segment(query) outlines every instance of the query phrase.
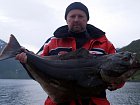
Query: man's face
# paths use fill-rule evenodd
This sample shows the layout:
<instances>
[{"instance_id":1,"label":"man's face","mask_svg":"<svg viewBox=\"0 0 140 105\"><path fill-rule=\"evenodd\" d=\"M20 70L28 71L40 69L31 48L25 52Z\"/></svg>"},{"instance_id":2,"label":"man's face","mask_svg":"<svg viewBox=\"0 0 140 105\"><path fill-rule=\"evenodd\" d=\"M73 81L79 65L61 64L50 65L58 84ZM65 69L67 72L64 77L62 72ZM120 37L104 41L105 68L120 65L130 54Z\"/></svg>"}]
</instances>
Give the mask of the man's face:
<instances>
[{"instance_id":1,"label":"man's face","mask_svg":"<svg viewBox=\"0 0 140 105\"><path fill-rule=\"evenodd\" d=\"M68 13L66 21L68 25L69 31L71 31L77 33L82 32L86 30L87 20L88 22L87 17L84 11L78 10L80 9L74 9L76 10L72 10Z\"/></svg>"}]
</instances>

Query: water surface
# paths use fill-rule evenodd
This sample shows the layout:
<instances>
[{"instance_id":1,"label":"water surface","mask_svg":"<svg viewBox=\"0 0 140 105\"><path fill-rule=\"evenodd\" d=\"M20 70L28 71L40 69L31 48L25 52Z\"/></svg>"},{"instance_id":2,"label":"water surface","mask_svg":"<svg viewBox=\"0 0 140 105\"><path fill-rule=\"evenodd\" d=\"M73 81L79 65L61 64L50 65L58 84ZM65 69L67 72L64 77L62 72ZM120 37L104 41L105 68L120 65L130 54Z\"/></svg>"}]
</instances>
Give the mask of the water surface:
<instances>
[{"instance_id":1,"label":"water surface","mask_svg":"<svg viewBox=\"0 0 140 105\"><path fill-rule=\"evenodd\" d=\"M0 105L43 105L44 101L47 96L47 95L42 89L38 83L32 80L7 80L3 79L1 80L0 81Z\"/></svg>"},{"instance_id":2,"label":"water surface","mask_svg":"<svg viewBox=\"0 0 140 105\"><path fill-rule=\"evenodd\" d=\"M45 100L47 96L47 95L43 90L39 84L33 80L22 80L4 79L0 79L0 105L43 105ZM124 86L124 87L115 91L107 91L107 95L109 102L110 100L111 105L140 105L140 82L127 82Z\"/></svg>"}]
</instances>

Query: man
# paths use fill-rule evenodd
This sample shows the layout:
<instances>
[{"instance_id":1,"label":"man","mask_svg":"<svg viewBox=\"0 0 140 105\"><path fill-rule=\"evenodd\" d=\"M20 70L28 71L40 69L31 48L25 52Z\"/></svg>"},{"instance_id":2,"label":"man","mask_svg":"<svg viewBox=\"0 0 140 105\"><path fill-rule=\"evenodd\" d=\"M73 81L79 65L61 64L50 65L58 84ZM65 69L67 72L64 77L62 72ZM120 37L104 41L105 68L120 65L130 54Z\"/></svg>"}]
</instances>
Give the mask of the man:
<instances>
[{"instance_id":1,"label":"man","mask_svg":"<svg viewBox=\"0 0 140 105\"><path fill-rule=\"evenodd\" d=\"M80 2L75 2L71 4L66 8L65 17L65 19L67 23L67 25L60 27L54 32L54 36L49 39L48 40L45 44L42 53L41 51L41 56L58 55L60 55L68 52L73 51L77 49L82 47L88 50L92 54L108 54L115 53L116 50L115 49L113 45L108 40L105 35L105 32L97 28L92 25L88 24L87 23L89 19L89 14L88 9L85 5ZM78 99L79 100L73 99L70 102L58 104L61 105L109 105L109 103L106 97L106 94L105 89L100 95L91 97L84 97L84 98L79 96ZM27 57L25 53L21 53L16 56L16 59L22 62L22 63L26 63ZM45 105L58 105L57 103L53 102L49 96L45 102ZM113 87L113 83L112 83L109 88L112 89L116 89L121 87L121 85L114 88L111 87Z\"/></svg>"}]
</instances>

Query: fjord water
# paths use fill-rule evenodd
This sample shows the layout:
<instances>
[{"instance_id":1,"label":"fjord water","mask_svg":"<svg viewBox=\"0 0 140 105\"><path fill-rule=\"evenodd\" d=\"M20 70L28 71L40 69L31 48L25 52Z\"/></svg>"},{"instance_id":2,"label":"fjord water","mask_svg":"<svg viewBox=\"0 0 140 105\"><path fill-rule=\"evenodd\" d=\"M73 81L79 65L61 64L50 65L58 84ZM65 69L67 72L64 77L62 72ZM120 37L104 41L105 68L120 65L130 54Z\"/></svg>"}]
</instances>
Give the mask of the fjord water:
<instances>
[{"instance_id":1,"label":"fjord water","mask_svg":"<svg viewBox=\"0 0 140 105\"><path fill-rule=\"evenodd\" d=\"M46 100L47 95L43 90L39 84L33 80L22 80L4 79L0 79L0 105L43 105L44 103L45 98ZM115 91L107 91L107 95L109 102L110 100L111 105L140 105L140 82L127 82L124 86L124 87Z\"/></svg>"},{"instance_id":2,"label":"fjord water","mask_svg":"<svg viewBox=\"0 0 140 105\"><path fill-rule=\"evenodd\" d=\"M22 80L6 79L0 79L0 105L43 105L44 101L47 96L45 92L42 89L38 83L32 80Z\"/></svg>"}]
</instances>

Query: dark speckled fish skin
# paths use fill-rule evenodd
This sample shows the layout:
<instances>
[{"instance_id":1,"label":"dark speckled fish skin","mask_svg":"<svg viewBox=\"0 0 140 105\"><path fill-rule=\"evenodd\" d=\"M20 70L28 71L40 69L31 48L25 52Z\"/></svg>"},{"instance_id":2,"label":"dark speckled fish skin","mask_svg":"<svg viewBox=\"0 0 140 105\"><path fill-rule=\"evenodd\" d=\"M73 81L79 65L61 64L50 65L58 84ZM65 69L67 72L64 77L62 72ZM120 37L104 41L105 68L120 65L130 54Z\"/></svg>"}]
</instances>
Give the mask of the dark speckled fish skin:
<instances>
[{"instance_id":1,"label":"dark speckled fish skin","mask_svg":"<svg viewBox=\"0 0 140 105\"><path fill-rule=\"evenodd\" d=\"M71 100L71 98L77 98L79 95L85 97L95 96L100 94L103 90L107 89L108 84L113 82L117 84L121 83L125 81L130 77L138 70L140 69L140 65L139 61L135 58L135 54L134 54L130 52L121 52L119 53L106 55L98 56L93 55L83 48L82 48L72 52L58 56L51 56L41 57L32 53L25 51L28 57L27 62L25 65L28 72L30 72L34 79L41 85L44 90L54 101L58 103ZM9 43L7 45L1 53L0 58L1 61L8 58L15 57L18 53L22 52L21 47L17 40L16 39L13 35L11 35Z\"/></svg>"}]
</instances>

